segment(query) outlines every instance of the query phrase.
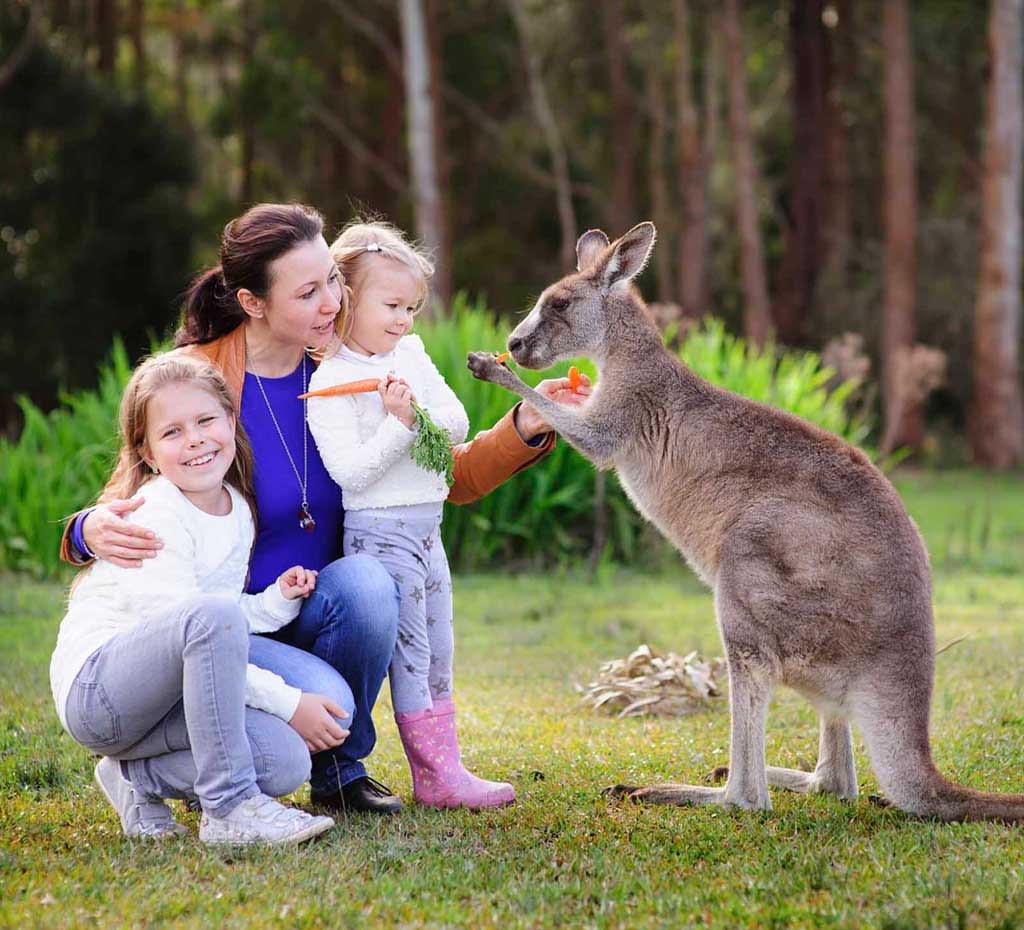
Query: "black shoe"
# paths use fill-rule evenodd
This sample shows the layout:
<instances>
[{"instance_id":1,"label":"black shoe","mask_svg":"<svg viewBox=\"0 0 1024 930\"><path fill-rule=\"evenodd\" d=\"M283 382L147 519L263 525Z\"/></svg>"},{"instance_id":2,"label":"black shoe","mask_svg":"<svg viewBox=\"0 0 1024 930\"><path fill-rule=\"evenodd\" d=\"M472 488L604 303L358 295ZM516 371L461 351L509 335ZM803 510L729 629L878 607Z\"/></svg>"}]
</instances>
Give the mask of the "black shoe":
<instances>
[{"instance_id":1,"label":"black shoe","mask_svg":"<svg viewBox=\"0 0 1024 930\"><path fill-rule=\"evenodd\" d=\"M402 802L384 785L368 776L362 776L346 784L338 791L321 794L315 792L311 793L311 801L314 805L338 812L370 812L383 815L393 815L401 811L403 807Z\"/></svg>"}]
</instances>

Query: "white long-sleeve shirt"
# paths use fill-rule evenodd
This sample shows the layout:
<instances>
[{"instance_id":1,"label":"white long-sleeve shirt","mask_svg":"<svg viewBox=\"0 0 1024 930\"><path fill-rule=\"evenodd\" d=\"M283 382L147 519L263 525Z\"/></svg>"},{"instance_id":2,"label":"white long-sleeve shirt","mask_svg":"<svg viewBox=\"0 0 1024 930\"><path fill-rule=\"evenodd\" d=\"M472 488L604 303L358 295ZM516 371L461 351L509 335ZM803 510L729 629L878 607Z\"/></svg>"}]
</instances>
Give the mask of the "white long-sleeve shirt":
<instances>
[{"instance_id":1,"label":"white long-sleeve shirt","mask_svg":"<svg viewBox=\"0 0 1024 930\"><path fill-rule=\"evenodd\" d=\"M358 510L440 502L447 498L449 489L444 477L415 464L410 453L416 433L386 411L378 392L344 396L313 398L308 403L308 423L328 473L342 489L345 510ZM418 404L428 413L435 424L448 431L453 443L463 442L469 429L465 409L429 357L418 335L403 336L393 351L367 357L343 346L336 355L321 362L310 381L311 391L357 379L382 378L391 372L407 381Z\"/></svg>"},{"instance_id":2,"label":"white long-sleeve shirt","mask_svg":"<svg viewBox=\"0 0 1024 930\"><path fill-rule=\"evenodd\" d=\"M303 600L286 600L276 581L258 595L242 594L255 531L251 510L239 492L228 485L232 506L230 514L215 516L200 510L174 485L162 475L149 480L137 494L146 501L126 519L154 531L164 544L155 558L143 560L141 568L121 568L102 560L93 564L72 591L50 666L51 685L59 717L66 726L66 703L72 683L90 655L116 635L130 630L139 623L163 618L174 605L204 593L226 595L238 600L252 632L272 632L297 617ZM288 720L294 715L302 692L286 684L280 676L250 664L246 675L246 704ZM140 657L138 676L146 675L144 659Z\"/></svg>"}]
</instances>

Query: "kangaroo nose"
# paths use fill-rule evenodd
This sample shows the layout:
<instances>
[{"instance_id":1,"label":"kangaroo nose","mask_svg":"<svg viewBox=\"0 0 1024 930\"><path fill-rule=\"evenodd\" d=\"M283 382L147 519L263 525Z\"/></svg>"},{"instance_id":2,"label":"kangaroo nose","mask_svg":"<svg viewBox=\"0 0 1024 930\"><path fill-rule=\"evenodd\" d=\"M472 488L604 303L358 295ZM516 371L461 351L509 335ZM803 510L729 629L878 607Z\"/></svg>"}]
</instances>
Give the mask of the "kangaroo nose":
<instances>
[{"instance_id":1,"label":"kangaroo nose","mask_svg":"<svg viewBox=\"0 0 1024 930\"><path fill-rule=\"evenodd\" d=\"M515 353L523 347L524 343L523 339L520 337L516 337L509 339L507 345L510 352Z\"/></svg>"}]
</instances>

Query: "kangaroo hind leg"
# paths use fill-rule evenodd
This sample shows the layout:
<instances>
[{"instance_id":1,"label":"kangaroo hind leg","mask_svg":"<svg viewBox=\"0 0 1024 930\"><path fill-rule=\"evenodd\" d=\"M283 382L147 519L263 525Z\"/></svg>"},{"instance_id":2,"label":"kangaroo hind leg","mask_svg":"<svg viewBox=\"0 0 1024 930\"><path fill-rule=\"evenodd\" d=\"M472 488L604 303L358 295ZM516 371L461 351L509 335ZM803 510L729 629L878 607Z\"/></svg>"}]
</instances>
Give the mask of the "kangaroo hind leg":
<instances>
[{"instance_id":1,"label":"kangaroo hind leg","mask_svg":"<svg viewBox=\"0 0 1024 930\"><path fill-rule=\"evenodd\" d=\"M736 667L730 662L730 703L732 719L731 754L728 782L721 788L683 784L662 784L645 787L617 786L607 791L613 796L628 796L630 800L641 803L685 805L716 804L747 809L771 809L766 776L764 753L764 738L765 722L770 694L770 678L764 669L751 670L748 662Z\"/></svg>"},{"instance_id":2,"label":"kangaroo hind leg","mask_svg":"<svg viewBox=\"0 0 1024 930\"><path fill-rule=\"evenodd\" d=\"M820 717L819 755L815 771L809 772L771 766L767 766L767 779L769 785L801 793L830 793L847 800L856 800L858 790L853 752L851 728L847 720L827 717L823 713Z\"/></svg>"}]
</instances>

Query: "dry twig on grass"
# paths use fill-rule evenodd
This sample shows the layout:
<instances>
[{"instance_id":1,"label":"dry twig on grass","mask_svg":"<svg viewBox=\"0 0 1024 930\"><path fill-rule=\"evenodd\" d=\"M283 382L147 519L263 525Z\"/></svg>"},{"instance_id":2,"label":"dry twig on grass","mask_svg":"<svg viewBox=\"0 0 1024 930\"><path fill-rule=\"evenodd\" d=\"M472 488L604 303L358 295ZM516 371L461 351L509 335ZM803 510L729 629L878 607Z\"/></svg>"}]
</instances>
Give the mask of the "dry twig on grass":
<instances>
[{"instance_id":1,"label":"dry twig on grass","mask_svg":"<svg viewBox=\"0 0 1024 930\"><path fill-rule=\"evenodd\" d=\"M724 659L718 657L706 662L695 651L683 656L672 653L661 655L652 651L647 645L641 645L625 659L612 660L601 665L597 679L586 685L576 685L583 703L602 713L611 714L617 712L618 717L651 715L656 716L682 716L707 707L723 694L722 680L726 668Z\"/></svg>"}]
</instances>

